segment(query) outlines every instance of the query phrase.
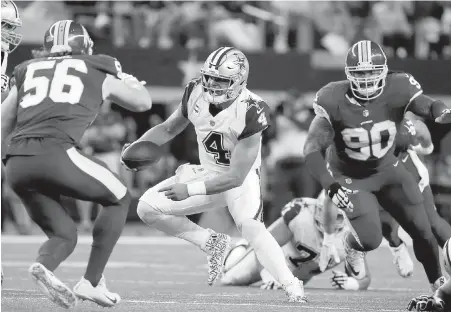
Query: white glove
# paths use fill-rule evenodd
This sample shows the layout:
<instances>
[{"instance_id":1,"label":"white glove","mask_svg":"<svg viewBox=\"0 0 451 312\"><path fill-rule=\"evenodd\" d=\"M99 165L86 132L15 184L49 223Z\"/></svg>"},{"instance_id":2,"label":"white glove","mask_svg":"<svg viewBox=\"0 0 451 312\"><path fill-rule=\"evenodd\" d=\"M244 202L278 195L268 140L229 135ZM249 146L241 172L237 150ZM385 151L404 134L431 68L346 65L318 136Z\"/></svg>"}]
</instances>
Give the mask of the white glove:
<instances>
[{"instance_id":1,"label":"white glove","mask_svg":"<svg viewBox=\"0 0 451 312\"><path fill-rule=\"evenodd\" d=\"M282 285L276 281L274 280L270 281L263 282L263 283L260 287L260 289L267 290L275 290L282 289Z\"/></svg>"},{"instance_id":2,"label":"white glove","mask_svg":"<svg viewBox=\"0 0 451 312\"><path fill-rule=\"evenodd\" d=\"M334 235L332 234L324 233L324 236L321 250L320 254L319 265L320 271L323 272L328 268L330 260L334 262L332 263L339 264L340 262L340 258L334 240Z\"/></svg>"},{"instance_id":3,"label":"white glove","mask_svg":"<svg viewBox=\"0 0 451 312\"><path fill-rule=\"evenodd\" d=\"M349 198L349 195L354 194L358 192L357 190L351 190L347 188L342 186L338 183L333 183L329 188L327 191L328 196L332 199L332 201L338 208L343 210L349 213L352 213L353 209L354 208L352 203Z\"/></svg>"},{"instance_id":4,"label":"white glove","mask_svg":"<svg viewBox=\"0 0 451 312\"><path fill-rule=\"evenodd\" d=\"M346 274L340 271L334 271L336 270L332 271L333 275L332 279L331 277L332 286L339 289L350 290L359 290L359 285L357 279L350 277Z\"/></svg>"}]
</instances>

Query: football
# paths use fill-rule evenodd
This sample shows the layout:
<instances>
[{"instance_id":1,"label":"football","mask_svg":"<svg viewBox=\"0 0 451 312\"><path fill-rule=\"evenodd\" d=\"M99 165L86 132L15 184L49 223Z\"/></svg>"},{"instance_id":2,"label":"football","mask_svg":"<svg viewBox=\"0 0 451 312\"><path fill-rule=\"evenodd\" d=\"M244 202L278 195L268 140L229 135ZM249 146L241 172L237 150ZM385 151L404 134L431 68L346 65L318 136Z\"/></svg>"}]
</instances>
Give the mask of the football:
<instances>
[{"instance_id":1,"label":"football","mask_svg":"<svg viewBox=\"0 0 451 312\"><path fill-rule=\"evenodd\" d=\"M147 141L140 141L133 144L124 151L122 155L122 160L125 165L131 169L135 169L140 170L158 162L162 156L164 152L163 148L151 142Z\"/></svg>"}]
</instances>

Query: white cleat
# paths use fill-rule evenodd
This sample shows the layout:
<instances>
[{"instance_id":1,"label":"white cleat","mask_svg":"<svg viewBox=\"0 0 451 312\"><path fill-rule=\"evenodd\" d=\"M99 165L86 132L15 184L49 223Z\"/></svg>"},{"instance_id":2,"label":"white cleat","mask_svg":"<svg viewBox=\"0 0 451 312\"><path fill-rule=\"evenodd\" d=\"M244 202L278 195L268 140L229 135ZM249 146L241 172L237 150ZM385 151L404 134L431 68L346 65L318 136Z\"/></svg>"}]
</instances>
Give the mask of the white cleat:
<instances>
[{"instance_id":1,"label":"white cleat","mask_svg":"<svg viewBox=\"0 0 451 312\"><path fill-rule=\"evenodd\" d=\"M221 274L223 270L226 255L229 253L231 246L230 247L231 238L225 234L212 232L205 246L208 256L207 258L208 262L208 285L212 286L215 281Z\"/></svg>"},{"instance_id":2,"label":"white cleat","mask_svg":"<svg viewBox=\"0 0 451 312\"><path fill-rule=\"evenodd\" d=\"M365 252L358 251L350 247L349 247L347 243L345 243L345 250L346 254L345 263L345 271L349 274L357 279L361 279L366 276L365 260Z\"/></svg>"},{"instance_id":3,"label":"white cleat","mask_svg":"<svg viewBox=\"0 0 451 312\"><path fill-rule=\"evenodd\" d=\"M405 243L403 241L402 244L397 247L390 247L393 257L393 262L396 266L398 271L398 274L402 277L406 278L412 276L414 268L414 264L411 258L407 247Z\"/></svg>"},{"instance_id":4,"label":"white cleat","mask_svg":"<svg viewBox=\"0 0 451 312\"><path fill-rule=\"evenodd\" d=\"M290 283L286 285L283 285L283 289L285 290L286 294L288 297L289 302L307 303L307 299L304 292L303 282L296 278L294 278L294 280Z\"/></svg>"},{"instance_id":5,"label":"white cleat","mask_svg":"<svg viewBox=\"0 0 451 312\"><path fill-rule=\"evenodd\" d=\"M44 294L53 302L66 309L75 307L77 303L76 297L69 287L62 282L50 271L41 264L39 263L33 263L29 268L29 273L31 277L34 281L41 289Z\"/></svg>"},{"instance_id":6,"label":"white cleat","mask_svg":"<svg viewBox=\"0 0 451 312\"><path fill-rule=\"evenodd\" d=\"M431 283L431 289L434 294L437 290L439 288L447 281L445 277L443 276L442 276L436 280L432 285Z\"/></svg>"},{"instance_id":7,"label":"white cleat","mask_svg":"<svg viewBox=\"0 0 451 312\"><path fill-rule=\"evenodd\" d=\"M103 307L113 307L122 300L119 294L110 292L107 288L104 276L103 275L96 287L92 286L91 282L82 277L80 281L76 284L73 290L75 294L79 299L91 301Z\"/></svg>"}]
</instances>

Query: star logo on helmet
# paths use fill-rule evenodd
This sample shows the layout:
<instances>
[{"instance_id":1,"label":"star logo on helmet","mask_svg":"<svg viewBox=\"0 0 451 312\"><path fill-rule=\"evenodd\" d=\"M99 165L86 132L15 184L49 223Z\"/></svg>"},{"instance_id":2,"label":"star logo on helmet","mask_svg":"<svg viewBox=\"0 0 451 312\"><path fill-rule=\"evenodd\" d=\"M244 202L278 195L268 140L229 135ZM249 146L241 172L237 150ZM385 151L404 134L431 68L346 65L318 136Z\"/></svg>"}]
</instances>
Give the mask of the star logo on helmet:
<instances>
[{"instance_id":1,"label":"star logo on helmet","mask_svg":"<svg viewBox=\"0 0 451 312\"><path fill-rule=\"evenodd\" d=\"M234 62L235 65L239 66L240 70L240 71L246 69L245 62L245 58L241 56L237 53L234 54L237 58Z\"/></svg>"}]
</instances>

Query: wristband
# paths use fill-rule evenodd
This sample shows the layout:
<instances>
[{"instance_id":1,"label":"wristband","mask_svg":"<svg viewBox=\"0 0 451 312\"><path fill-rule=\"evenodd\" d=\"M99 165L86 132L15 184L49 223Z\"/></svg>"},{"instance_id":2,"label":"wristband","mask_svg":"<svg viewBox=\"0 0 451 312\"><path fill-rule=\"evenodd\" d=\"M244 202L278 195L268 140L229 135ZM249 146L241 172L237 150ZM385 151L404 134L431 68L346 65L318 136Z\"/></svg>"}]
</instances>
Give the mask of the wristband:
<instances>
[{"instance_id":1,"label":"wristband","mask_svg":"<svg viewBox=\"0 0 451 312\"><path fill-rule=\"evenodd\" d=\"M195 182L197 183L193 183L187 184L188 195L189 194L190 196L199 195L206 195L206 186L204 182Z\"/></svg>"}]
</instances>

